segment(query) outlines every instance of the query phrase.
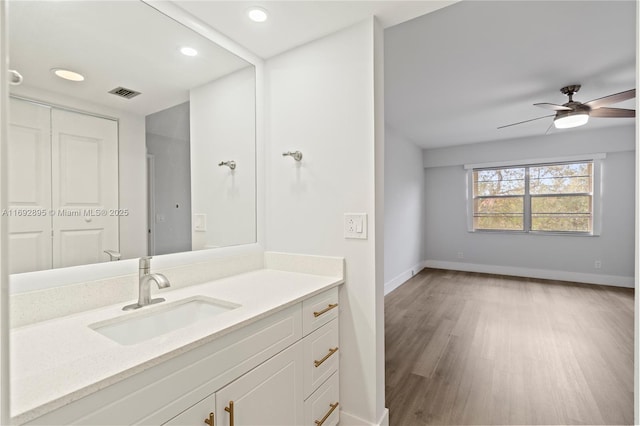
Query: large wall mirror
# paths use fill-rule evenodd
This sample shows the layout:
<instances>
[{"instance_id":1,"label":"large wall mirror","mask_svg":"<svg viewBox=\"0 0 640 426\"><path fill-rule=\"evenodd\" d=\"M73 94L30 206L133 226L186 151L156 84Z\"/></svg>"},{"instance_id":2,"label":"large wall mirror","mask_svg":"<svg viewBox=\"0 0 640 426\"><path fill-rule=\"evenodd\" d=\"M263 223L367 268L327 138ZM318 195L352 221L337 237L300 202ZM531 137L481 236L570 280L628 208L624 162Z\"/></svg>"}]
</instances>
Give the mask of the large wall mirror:
<instances>
[{"instance_id":1,"label":"large wall mirror","mask_svg":"<svg viewBox=\"0 0 640 426\"><path fill-rule=\"evenodd\" d=\"M17 274L138 257L256 243L256 82L254 66L140 1L15 1L8 4L10 67L21 75L22 83L11 86L9 116L9 209L2 214L9 215L10 274Z\"/></svg>"}]
</instances>

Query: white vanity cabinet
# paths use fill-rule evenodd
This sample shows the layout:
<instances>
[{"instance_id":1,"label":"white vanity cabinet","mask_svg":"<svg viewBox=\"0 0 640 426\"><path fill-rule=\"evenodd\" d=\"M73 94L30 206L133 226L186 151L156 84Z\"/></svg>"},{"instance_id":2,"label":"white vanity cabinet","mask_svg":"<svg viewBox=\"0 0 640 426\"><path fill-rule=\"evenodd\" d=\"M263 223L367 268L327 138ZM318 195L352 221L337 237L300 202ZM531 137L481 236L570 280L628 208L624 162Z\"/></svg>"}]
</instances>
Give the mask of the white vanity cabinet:
<instances>
[{"instance_id":1,"label":"white vanity cabinet","mask_svg":"<svg viewBox=\"0 0 640 426\"><path fill-rule=\"evenodd\" d=\"M300 341L294 345L232 383L217 392L216 397L216 409L221 415L216 425L221 426L249 426L253 425L294 426L303 424L303 401L300 396L302 391L302 379L301 372L303 365L303 354ZM231 421L233 415L234 421Z\"/></svg>"},{"instance_id":2,"label":"white vanity cabinet","mask_svg":"<svg viewBox=\"0 0 640 426\"><path fill-rule=\"evenodd\" d=\"M301 375L303 353L302 353L300 341L238 379L203 400L169 421L164 425L211 425L212 421L214 426L267 425L295 426L303 424L303 405L300 397L302 380Z\"/></svg>"},{"instance_id":3,"label":"white vanity cabinet","mask_svg":"<svg viewBox=\"0 0 640 426\"><path fill-rule=\"evenodd\" d=\"M330 426L337 425L339 420L339 348L338 289L335 288L305 300L302 305L303 332L306 336L302 339L304 354L303 382L304 390L304 420L302 424L310 426Z\"/></svg>"},{"instance_id":4,"label":"white vanity cabinet","mask_svg":"<svg viewBox=\"0 0 640 426\"><path fill-rule=\"evenodd\" d=\"M302 302L302 328L308 332L302 339L227 385L216 391L169 421L165 425L177 426L188 425L233 426L295 426L302 425L317 426L321 425L328 426L337 424L339 419L338 402L339 398L338 309L338 291L334 288Z\"/></svg>"},{"instance_id":5,"label":"white vanity cabinet","mask_svg":"<svg viewBox=\"0 0 640 426\"><path fill-rule=\"evenodd\" d=\"M179 355L154 364L139 372L36 418L26 423L32 425L72 424L85 425L195 425L204 426L295 425L324 426L337 424L339 415L338 400L339 349L338 344L338 287L333 287L314 296L238 327L207 342L184 348Z\"/></svg>"}]
</instances>

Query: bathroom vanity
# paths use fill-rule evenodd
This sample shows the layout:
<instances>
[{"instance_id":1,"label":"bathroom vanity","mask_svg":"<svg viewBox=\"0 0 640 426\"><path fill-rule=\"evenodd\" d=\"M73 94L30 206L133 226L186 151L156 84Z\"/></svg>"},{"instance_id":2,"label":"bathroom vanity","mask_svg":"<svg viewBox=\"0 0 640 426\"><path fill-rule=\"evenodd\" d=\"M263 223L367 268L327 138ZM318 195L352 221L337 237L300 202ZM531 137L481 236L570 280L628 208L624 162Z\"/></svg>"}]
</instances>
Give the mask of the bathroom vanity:
<instances>
[{"instance_id":1,"label":"bathroom vanity","mask_svg":"<svg viewBox=\"0 0 640 426\"><path fill-rule=\"evenodd\" d=\"M166 301L131 312L122 311L123 304L113 305L19 327L12 331L12 411L15 424L45 425L72 424L239 425L336 425L339 419L339 289L344 277L264 268L190 286L161 292Z\"/></svg>"}]
</instances>

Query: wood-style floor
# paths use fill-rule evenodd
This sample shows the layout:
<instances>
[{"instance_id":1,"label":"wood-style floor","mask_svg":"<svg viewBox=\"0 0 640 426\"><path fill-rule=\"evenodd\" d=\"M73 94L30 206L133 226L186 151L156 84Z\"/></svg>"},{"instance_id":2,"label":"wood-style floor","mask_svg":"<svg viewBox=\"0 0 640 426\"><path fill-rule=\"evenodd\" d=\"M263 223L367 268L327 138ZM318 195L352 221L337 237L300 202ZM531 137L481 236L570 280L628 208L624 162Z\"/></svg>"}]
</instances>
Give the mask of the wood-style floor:
<instances>
[{"instance_id":1,"label":"wood-style floor","mask_svg":"<svg viewBox=\"0 0 640 426\"><path fill-rule=\"evenodd\" d=\"M385 298L386 350L386 402L389 409L391 426L438 424L456 425L473 424L633 424L633 347L634 291L630 289L429 269L425 269Z\"/></svg>"}]
</instances>

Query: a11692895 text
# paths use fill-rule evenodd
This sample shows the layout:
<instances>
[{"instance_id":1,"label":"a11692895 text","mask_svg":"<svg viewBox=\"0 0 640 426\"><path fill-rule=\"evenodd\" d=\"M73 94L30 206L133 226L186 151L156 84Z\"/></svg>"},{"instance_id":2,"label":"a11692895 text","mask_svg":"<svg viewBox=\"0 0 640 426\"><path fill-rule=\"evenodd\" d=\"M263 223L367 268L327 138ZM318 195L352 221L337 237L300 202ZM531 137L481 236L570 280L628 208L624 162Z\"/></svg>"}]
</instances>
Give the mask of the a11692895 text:
<instances>
[{"instance_id":1,"label":"a11692895 text","mask_svg":"<svg viewBox=\"0 0 640 426\"><path fill-rule=\"evenodd\" d=\"M1 215L7 217L43 217L48 216L71 217L121 217L129 215L129 209L113 209L97 208L67 209L63 208L57 209L33 208L8 208L1 210Z\"/></svg>"}]
</instances>

